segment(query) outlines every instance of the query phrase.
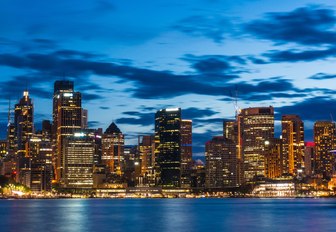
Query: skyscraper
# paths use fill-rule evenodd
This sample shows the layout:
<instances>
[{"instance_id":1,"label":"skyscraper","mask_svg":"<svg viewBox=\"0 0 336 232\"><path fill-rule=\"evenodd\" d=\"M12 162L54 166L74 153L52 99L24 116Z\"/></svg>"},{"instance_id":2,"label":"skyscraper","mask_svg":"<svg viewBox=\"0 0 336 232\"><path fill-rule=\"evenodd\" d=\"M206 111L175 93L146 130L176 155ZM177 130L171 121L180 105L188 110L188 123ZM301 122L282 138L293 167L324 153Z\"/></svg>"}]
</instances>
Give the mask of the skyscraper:
<instances>
[{"instance_id":1,"label":"skyscraper","mask_svg":"<svg viewBox=\"0 0 336 232\"><path fill-rule=\"evenodd\" d=\"M269 178L275 178L279 177L283 174L282 169L282 150L283 146L282 143L282 139L274 138L275 139L271 140L267 147L268 152L265 157L265 176Z\"/></svg>"},{"instance_id":2,"label":"skyscraper","mask_svg":"<svg viewBox=\"0 0 336 232\"><path fill-rule=\"evenodd\" d=\"M107 128L102 136L102 163L106 165L107 169L107 173L119 176L123 176L122 175L124 171L124 164L123 166L124 158L124 136L120 130L114 122L112 122L108 128Z\"/></svg>"},{"instance_id":3,"label":"skyscraper","mask_svg":"<svg viewBox=\"0 0 336 232\"><path fill-rule=\"evenodd\" d=\"M317 121L314 125L314 135L315 149L316 163L316 167L315 174L321 175L324 178L330 178L333 173L335 162L335 156L330 152L336 148L336 138L335 131L336 133L335 123L327 121Z\"/></svg>"},{"instance_id":4,"label":"skyscraper","mask_svg":"<svg viewBox=\"0 0 336 232\"><path fill-rule=\"evenodd\" d=\"M299 170L303 171L304 165L304 126L303 122L298 115L282 115L282 135L283 153L282 162L283 170L282 172L296 175Z\"/></svg>"},{"instance_id":5,"label":"skyscraper","mask_svg":"<svg viewBox=\"0 0 336 232\"><path fill-rule=\"evenodd\" d=\"M95 142L95 135L89 131L85 130L79 130L70 136L67 136L64 140L63 150L64 156L64 168L62 169L63 173L62 175L64 180L64 186L74 188L92 188L93 184L93 168L94 164Z\"/></svg>"},{"instance_id":6,"label":"skyscraper","mask_svg":"<svg viewBox=\"0 0 336 232\"><path fill-rule=\"evenodd\" d=\"M25 184L33 190L31 191L51 191L52 169L52 145L50 139L47 137L45 137L41 134L37 134L30 138L27 148L27 153L26 157L29 161L29 164L25 170L29 172L28 178L24 179L29 182Z\"/></svg>"},{"instance_id":7,"label":"skyscraper","mask_svg":"<svg viewBox=\"0 0 336 232\"><path fill-rule=\"evenodd\" d=\"M68 137L73 135L75 131L81 129L82 122L81 103L81 94L74 91L74 85L72 81L67 81L56 81L54 84L53 107L53 138L55 145L55 155L53 160L56 177L56 182L62 182L63 177L64 161L64 156L63 149L64 139Z\"/></svg>"},{"instance_id":8,"label":"skyscraper","mask_svg":"<svg viewBox=\"0 0 336 232\"><path fill-rule=\"evenodd\" d=\"M25 148L26 144L31 136L32 136L34 131L34 127L33 112L34 112L32 99L29 97L29 93L28 91L24 91L23 96L20 100L18 104L15 105L14 124L15 131L14 134L15 134L14 139L16 146L16 152L19 158L23 157L25 153Z\"/></svg>"},{"instance_id":9,"label":"skyscraper","mask_svg":"<svg viewBox=\"0 0 336 232\"><path fill-rule=\"evenodd\" d=\"M315 152L315 143L313 142L305 142L305 174L309 176L315 174L316 159Z\"/></svg>"},{"instance_id":10,"label":"skyscraper","mask_svg":"<svg viewBox=\"0 0 336 232\"><path fill-rule=\"evenodd\" d=\"M238 185L241 185L244 181L243 159L241 149L241 134L239 134L240 125L239 123L239 119L241 119L237 117L238 121L236 120L224 120L223 123L223 134L224 138L226 138L232 141L236 146L236 152L237 160L236 158L237 164L237 180Z\"/></svg>"},{"instance_id":11,"label":"skyscraper","mask_svg":"<svg viewBox=\"0 0 336 232\"><path fill-rule=\"evenodd\" d=\"M152 135L144 135L138 137L138 147L141 164L141 172L140 176L138 180L138 185L141 186L154 186L155 184L155 167L156 163L155 154L155 143L154 136Z\"/></svg>"},{"instance_id":12,"label":"skyscraper","mask_svg":"<svg viewBox=\"0 0 336 232\"><path fill-rule=\"evenodd\" d=\"M192 160L192 120L188 120L182 119L181 122L181 174L181 186L186 187L190 187L190 175Z\"/></svg>"},{"instance_id":13,"label":"skyscraper","mask_svg":"<svg viewBox=\"0 0 336 232\"><path fill-rule=\"evenodd\" d=\"M156 153L158 169L160 178L159 185L165 188L180 187L181 183L180 179L181 177L181 108L174 108L172 109L162 109L156 112L155 117L155 133Z\"/></svg>"},{"instance_id":14,"label":"skyscraper","mask_svg":"<svg viewBox=\"0 0 336 232\"><path fill-rule=\"evenodd\" d=\"M237 168L237 164L236 145L233 141L222 136L217 136L212 138L212 140L207 142L205 150L206 166L205 170L206 172L206 187L209 188L238 187Z\"/></svg>"},{"instance_id":15,"label":"skyscraper","mask_svg":"<svg viewBox=\"0 0 336 232\"><path fill-rule=\"evenodd\" d=\"M240 145L244 163L244 180L248 182L252 181L254 177L259 176L265 176L265 155L269 152L267 146L274 137L274 110L272 106L268 107L262 107L250 108L242 109L238 117L239 123L239 134L241 137L239 144Z\"/></svg>"},{"instance_id":16,"label":"skyscraper","mask_svg":"<svg viewBox=\"0 0 336 232\"><path fill-rule=\"evenodd\" d=\"M82 113L81 117L82 123L81 121L82 126L81 124L82 129L88 129L88 111L87 109L83 109L82 107L82 112L80 113Z\"/></svg>"}]
</instances>

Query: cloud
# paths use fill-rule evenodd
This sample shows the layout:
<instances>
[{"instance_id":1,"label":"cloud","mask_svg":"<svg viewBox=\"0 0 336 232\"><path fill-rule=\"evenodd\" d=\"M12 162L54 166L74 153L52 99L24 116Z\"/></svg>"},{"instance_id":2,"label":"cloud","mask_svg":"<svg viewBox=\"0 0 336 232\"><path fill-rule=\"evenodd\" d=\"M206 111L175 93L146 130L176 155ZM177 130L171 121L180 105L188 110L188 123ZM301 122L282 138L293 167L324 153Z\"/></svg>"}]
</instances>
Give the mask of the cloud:
<instances>
[{"instance_id":1,"label":"cloud","mask_svg":"<svg viewBox=\"0 0 336 232\"><path fill-rule=\"evenodd\" d=\"M155 116L153 112L151 113L145 113L133 111L127 111L122 113L125 115L127 115L127 117L118 118L116 121L117 124L127 124L143 126L148 126L153 125L153 129L154 128L154 124ZM133 117L128 117L131 116Z\"/></svg>"},{"instance_id":2,"label":"cloud","mask_svg":"<svg viewBox=\"0 0 336 232\"><path fill-rule=\"evenodd\" d=\"M98 121L88 121L88 127L91 128L96 128L102 124Z\"/></svg>"},{"instance_id":3,"label":"cloud","mask_svg":"<svg viewBox=\"0 0 336 232\"><path fill-rule=\"evenodd\" d=\"M210 39L217 43L221 43L226 35L231 31L232 26L228 20L221 16L215 15L208 16L200 15L194 15L196 16L191 16L183 19L177 22L172 28L176 30L191 36L201 37L205 37Z\"/></svg>"},{"instance_id":4,"label":"cloud","mask_svg":"<svg viewBox=\"0 0 336 232\"><path fill-rule=\"evenodd\" d=\"M316 80L320 80L335 79L336 77L336 75L334 74L332 74L318 73L314 75L309 77L308 79Z\"/></svg>"},{"instance_id":5,"label":"cloud","mask_svg":"<svg viewBox=\"0 0 336 232\"><path fill-rule=\"evenodd\" d=\"M301 61L308 62L327 58L336 56L336 48L332 47L330 48L319 50L305 50L305 51L294 49L284 51L272 50L268 52L263 54L263 56L268 58L269 59L268 63L271 62L297 62Z\"/></svg>"},{"instance_id":6,"label":"cloud","mask_svg":"<svg viewBox=\"0 0 336 232\"><path fill-rule=\"evenodd\" d=\"M86 59L79 57L65 56L56 51L45 54L30 53L26 54L0 54L0 66L5 66L15 68L19 70L24 70L32 75L31 79L38 88L38 84L49 83L53 80L59 79L60 71L66 73L69 78L75 80L78 84L79 89L83 88L89 90L95 89L104 91L104 88L89 81L88 77L92 74L106 78L107 77L113 78L121 83L129 83L134 86L124 91L131 92L135 98L150 99L163 99L190 94L194 94L220 96L230 96L230 92L237 86L246 95L255 93L287 91L293 88L292 83L287 80L268 80L262 81L256 84L245 82L228 83L233 78L239 78L234 74L237 72L243 72L236 68L233 68L224 62L233 62L243 63L236 57L225 57L225 61L218 59L220 58L199 57L194 56L190 62L195 69L196 73L192 74L177 74L166 71L158 71L149 69L141 68L110 62L96 58ZM7 86L10 84L16 86L22 82L23 76L20 82L18 78L15 78L8 83L2 83ZM87 99L100 99L100 95L93 95L89 93ZM223 72L216 75L208 72L215 72L219 70ZM38 96L46 97L47 93L44 91ZM76 54L79 52L73 51L66 54ZM190 61L192 56L189 56ZM6 88L4 85L2 89Z\"/></svg>"},{"instance_id":7,"label":"cloud","mask_svg":"<svg viewBox=\"0 0 336 232\"><path fill-rule=\"evenodd\" d=\"M142 111L127 111L122 113L128 117L123 117L116 120L116 123L125 124L129 124L142 126L146 126L153 125L153 129L154 128L155 118L155 112L159 109L157 109L151 112L145 113ZM217 112L207 108L208 109L199 109L192 107L190 108L182 109L182 118L185 119L192 119L192 120L205 117L211 116L217 114Z\"/></svg>"},{"instance_id":8,"label":"cloud","mask_svg":"<svg viewBox=\"0 0 336 232\"><path fill-rule=\"evenodd\" d=\"M298 114L302 119L311 121L322 120L331 120L330 115L336 115L336 106L335 101L333 98L323 97L316 97L312 98L309 98L302 101L296 104L292 105L284 106L276 108L276 111L280 114Z\"/></svg>"},{"instance_id":9,"label":"cloud","mask_svg":"<svg viewBox=\"0 0 336 232\"><path fill-rule=\"evenodd\" d=\"M265 14L264 19L253 20L245 25L245 30L257 38L269 40L277 44L291 43L295 43L303 45L333 45L336 39L335 25L336 21L335 12L331 9L323 8L320 6L307 6L305 7L301 7L289 12L274 12Z\"/></svg>"},{"instance_id":10,"label":"cloud","mask_svg":"<svg viewBox=\"0 0 336 232\"><path fill-rule=\"evenodd\" d=\"M192 107L191 108L183 109L182 110L182 118L185 119L190 119L194 120L194 119L206 117L214 115L219 113L213 110L208 108L206 109L200 109Z\"/></svg>"}]
</instances>

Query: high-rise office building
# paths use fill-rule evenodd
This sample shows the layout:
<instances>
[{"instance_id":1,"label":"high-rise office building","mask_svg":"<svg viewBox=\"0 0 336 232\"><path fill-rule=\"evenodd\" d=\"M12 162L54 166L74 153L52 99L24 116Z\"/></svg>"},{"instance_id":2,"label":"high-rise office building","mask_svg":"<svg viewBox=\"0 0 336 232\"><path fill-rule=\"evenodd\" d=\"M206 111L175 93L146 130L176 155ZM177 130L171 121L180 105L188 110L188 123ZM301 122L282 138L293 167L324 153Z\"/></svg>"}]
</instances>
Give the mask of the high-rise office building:
<instances>
[{"instance_id":1,"label":"high-rise office building","mask_svg":"<svg viewBox=\"0 0 336 232\"><path fill-rule=\"evenodd\" d=\"M81 125L82 129L88 129L88 111L87 109L83 109L82 107L81 115L82 113L81 117L82 123L81 121L82 127Z\"/></svg>"},{"instance_id":2,"label":"high-rise office building","mask_svg":"<svg viewBox=\"0 0 336 232\"><path fill-rule=\"evenodd\" d=\"M282 172L291 174L295 175L299 172L302 172L304 168L304 125L302 119L297 115L282 115L282 139L283 149L282 164L283 168Z\"/></svg>"},{"instance_id":3,"label":"high-rise office building","mask_svg":"<svg viewBox=\"0 0 336 232\"><path fill-rule=\"evenodd\" d=\"M124 171L124 136L120 130L114 122L112 122L108 128L107 128L102 136L102 155L101 159L103 164L105 164L107 168L107 173L119 176L122 176Z\"/></svg>"},{"instance_id":4,"label":"high-rise office building","mask_svg":"<svg viewBox=\"0 0 336 232\"><path fill-rule=\"evenodd\" d=\"M206 175L206 187L209 188L238 187L237 168L237 158L236 151L237 153L236 145L233 141L222 136L215 136L212 140L207 142L206 145L205 151L206 165L205 169Z\"/></svg>"},{"instance_id":5,"label":"high-rise office building","mask_svg":"<svg viewBox=\"0 0 336 232\"><path fill-rule=\"evenodd\" d=\"M309 176L314 175L315 173L316 160L315 153L315 143L313 142L305 142L305 174Z\"/></svg>"},{"instance_id":6,"label":"high-rise office building","mask_svg":"<svg viewBox=\"0 0 336 232\"><path fill-rule=\"evenodd\" d=\"M7 150L8 154L14 158L15 148L16 150L15 141L15 127L14 123L10 122L9 122L7 126Z\"/></svg>"},{"instance_id":7,"label":"high-rise office building","mask_svg":"<svg viewBox=\"0 0 336 232\"><path fill-rule=\"evenodd\" d=\"M63 170L64 184L65 187L74 188L93 188L93 170L94 164L95 142L95 135L91 131L83 130L79 130L71 136L67 136L64 140L63 153L64 151L64 166Z\"/></svg>"},{"instance_id":8,"label":"high-rise office building","mask_svg":"<svg viewBox=\"0 0 336 232\"><path fill-rule=\"evenodd\" d=\"M315 174L321 175L324 178L328 178L332 177L334 169L335 162L335 158L331 151L336 148L336 137L335 133L336 131L334 122L326 121L317 121L314 125L314 139L315 145L316 167Z\"/></svg>"},{"instance_id":9,"label":"high-rise office building","mask_svg":"<svg viewBox=\"0 0 336 232\"><path fill-rule=\"evenodd\" d=\"M277 178L281 176L283 174L282 169L282 150L283 146L282 143L282 139L273 138L275 139L271 140L269 144L266 144L266 147L269 152L266 154L265 159L265 176L269 178Z\"/></svg>"},{"instance_id":10,"label":"high-rise office building","mask_svg":"<svg viewBox=\"0 0 336 232\"><path fill-rule=\"evenodd\" d=\"M224 120L223 123L223 134L224 138L230 139L236 143L238 143L238 124L236 120Z\"/></svg>"},{"instance_id":11,"label":"high-rise office building","mask_svg":"<svg viewBox=\"0 0 336 232\"><path fill-rule=\"evenodd\" d=\"M140 186L155 186L156 181L155 180L155 167L156 163L155 154L155 143L154 136L152 135L144 135L138 137L138 146L140 161L141 169L141 173L137 181L137 185Z\"/></svg>"},{"instance_id":12,"label":"high-rise office building","mask_svg":"<svg viewBox=\"0 0 336 232\"><path fill-rule=\"evenodd\" d=\"M274 137L274 110L271 106L269 107L262 107L250 108L242 109L238 117L239 125L239 136L241 137L239 140L239 146L241 150L242 156L244 163L244 182L251 182L255 176L265 176L265 155L269 153L267 146Z\"/></svg>"},{"instance_id":13,"label":"high-rise office building","mask_svg":"<svg viewBox=\"0 0 336 232\"><path fill-rule=\"evenodd\" d=\"M6 157L7 153L7 140L0 140L0 161L1 161Z\"/></svg>"},{"instance_id":14,"label":"high-rise office building","mask_svg":"<svg viewBox=\"0 0 336 232\"><path fill-rule=\"evenodd\" d=\"M190 174L192 162L192 120L188 120L182 119L181 122L181 127L180 131L181 135L181 186L184 187L190 187Z\"/></svg>"},{"instance_id":15,"label":"high-rise office building","mask_svg":"<svg viewBox=\"0 0 336 232\"><path fill-rule=\"evenodd\" d=\"M29 93L28 91L24 91L23 96L20 100L18 104L15 105L14 124L15 131L14 134L14 139L16 147L16 152L19 158L23 157L25 153L25 148L26 144L29 140L29 138L33 135L34 131L34 126L33 113L34 111L32 99L29 97Z\"/></svg>"},{"instance_id":16,"label":"high-rise office building","mask_svg":"<svg viewBox=\"0 0 336 232\"><path fill-rule=\"evenodd\" d=\"M55 172L55 178L57 182L62 182L63 176L62 177L64 166L64 155L63 151L64 145L64 141L68 136L72 136L74 132L81 129L82 124L81 101L81 94L74 91L74 85L72 81L56 81L54 84L53 107L53 138L55 145L55 155L53 160Z\"/></svg>"},{"instance_id":17,"label":"high-rise office building","mask_svg":"<svg viewBox=\"0 0 336 232\"><path fill-rule=\"evenodd\" d=\"M29 161L27 166L24 170L26 171L26 175L23 175L23 181L26 181L25 185L31 188L31 190L39 192L44 191L51 191L52 171L52 144L50 139L45 137L41 134L37 134L32 136L29 140L27 147L27 153L25 158Z\"/></svg>"},{"instance_id":18,"label":"high-rise office building","mask_svg":"<svg viewBox=\"0 0 336 232\"><path fill-rule=\"evenodd\" d=\"M239 126L240 126L239 122L239 118L237 117L238 120L224 120L223 123L223 134L224 138L230 139L232 141L236 144L237 167L237 176L238 184L241 185L244 181L243 159L241 149L240 142L241 144L241 134L239 134Z\"/></svg>"},{"instance_id":19,"label":"high-rise office building","mask_svg":"<svg viewBox=\"0 0 336 232\"><path fill-rule=\"evenodd\" d=\"M162 109L156 112L155 117L155 137L156 151L155 151L157 159L158 170L160 178L158 185L159 185L165 188L180 187L181 185L181 119L181 108L173 108L171 109Z\"/></svg>"}]
</instances>

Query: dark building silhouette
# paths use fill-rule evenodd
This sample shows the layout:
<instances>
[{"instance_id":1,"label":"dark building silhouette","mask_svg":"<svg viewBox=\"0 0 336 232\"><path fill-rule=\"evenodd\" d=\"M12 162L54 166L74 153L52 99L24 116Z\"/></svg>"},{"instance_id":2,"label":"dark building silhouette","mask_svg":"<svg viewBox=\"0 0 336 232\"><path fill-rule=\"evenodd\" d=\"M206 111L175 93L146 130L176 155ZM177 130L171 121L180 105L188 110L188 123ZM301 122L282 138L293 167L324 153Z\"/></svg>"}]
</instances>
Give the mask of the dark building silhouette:
<instances>
[{"instance_id":1,"label":"dark building silhouette","mask_svg":"<svg viewBox=\"0 0 336 232\"><path fill-rule=\"evenodd\" d=\"M190 178L192 162L192 120L188 120L182 119L181 122L181 131L180 129L181 137L181 186L184 187L190 187Z\"/></svg>"},{"instance_id":2,"label":"dark building silhouette","mask_svg":"<svg viewBox=\"0 0 336 232\"><path fill-rule=\"evenodd\" d=\"M155 117L155 134L156 152L157 162L159 174L159 185L165 188L180 187L181 185L181 119L181 108L175 108L173 109L162 109L156 112Z\"/></svg>"}]
</instances>

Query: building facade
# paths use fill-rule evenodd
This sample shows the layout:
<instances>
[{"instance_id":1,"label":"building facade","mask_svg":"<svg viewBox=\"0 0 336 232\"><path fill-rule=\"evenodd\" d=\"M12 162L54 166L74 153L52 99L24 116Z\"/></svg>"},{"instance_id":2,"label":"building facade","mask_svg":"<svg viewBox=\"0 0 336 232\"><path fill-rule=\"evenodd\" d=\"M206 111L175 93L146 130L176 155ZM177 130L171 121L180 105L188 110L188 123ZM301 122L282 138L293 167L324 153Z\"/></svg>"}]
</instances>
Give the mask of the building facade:
<instances>
[{"instance_id":1,"label":"building facade","mask_svg":"<svg viewBox=\"0 0 336 232\"><path fill-rule=\"evenodd\" d=\"M190 174L192 162L192 120L188 120L182 119L181 122L181 186L184 187L190 187Z\"/></svg>"},{"instance_id":2,"label":"building facade","mask_svg":"<svg viewBox=\"0 0 336 232\"><path fill-rule=\"evenodd\" d=\"M207 142L205 148L206 168L205 166L206 178L206 187L210 189L218 188L231 187L238 187L237 164L236 145L233 141L222 136L216 136L212 140Z\"/></svg>"},{"instance_id":3,"label":"building facade","mask_svg":"<svg viewBox=\"0 0 336 232\"><path fill-rule=\"evenodd\" d=\"M165 188L172 188L181 186L181 108L174 108L172 109L162 109L156 112L155 117L155 133L156 153L159 176L159 185Z\"/></svg>"},{"instance_id":4,"label":"building facade","mask_svg":"<svg viewBox=\"0 0 336 232\"><path fill-rule=\"evenodd\" d=\"M242 155L244 170L244 182L251 182L254 177L261 176L265 176L265 156L269 153L268 146L270 142L274 137L274 110L271 106L269 107L261 107L241 109L239 116L238 114L239 142L239 149Z\"/></svg>"},{"instance_id":5,"label":"building facade","mask_svg":"<svg viewBox=\"0 0 336 232\"><path fill-rule=\"evenodd\" d=\"M304 123L298 115L282 115L282 134L283 154L283 158L282 163L283 168L282 172L291 174L295 176L298 172L302 172L305 166L304 163Z\"/></svg>"},{"instance_id":6,"label":"building facade","mask_svg":"<svg viewBox=\"0 0 336 232\"><path fill-rule=\"evenodd\" d=\"M335 149L336 145L335 124L334 122L324 121L317 121L314 125L314 137L315 147L316 165L315 174L319 175L324 178L328 178L332 177L334 170L335 160L334 156L331 151Z\"/></svg>"},{"instance_id":7,"label":"building facade","mask_svg":"<svg viewBox=\"0 0 336 232\"><path fill-rule=\"evenodd\" d=\"M107 173L113 175L122 176L124 172L124 136L120 130L114 122L112 122L108 128L107 128L102 136L102 157L101 159L103 164L105 164L107 168Z\"/></svg>"},{"instance_id":8,"label":"building facade","mask_svg":"<svg viewBox=\"0 0 336 232\"><path fill-rule=\"evenodd\" d=\"M64 164L63 172L64 180L64 187L71 188L93 188L93 173L94 163L95 143L95 139L94 135L90 131L84 130L79 130L72 135L65 138L64 143L63 150L64 158L63 156Z\"/></svg>"},{"instance_id":9,"label":"building facade","mask_svg":"<svg viewBox=\"0 0 336 232\"><path fill-rule=\"evenodd\" d=\"M62 183L64 178L63 174L64 172L64 153L63 155L64 147L64 141L68 136L73 136L74 132L80 130L82 125L81 98L81 94L74 91L74 83L71 81L56 81L54 84L53 107L53 137L55 154L53 160L54 167L55 173L55 178L57 182Z\"/></svg>"}]
</instances>

